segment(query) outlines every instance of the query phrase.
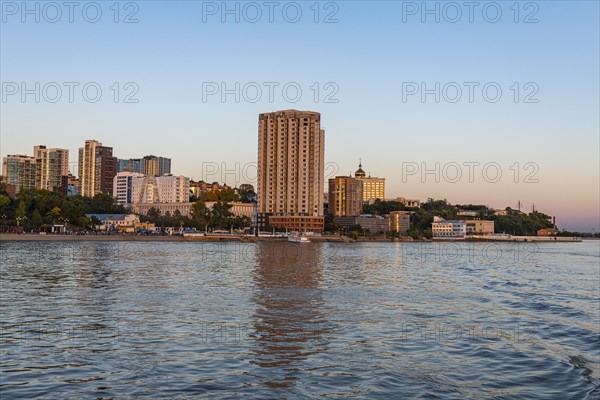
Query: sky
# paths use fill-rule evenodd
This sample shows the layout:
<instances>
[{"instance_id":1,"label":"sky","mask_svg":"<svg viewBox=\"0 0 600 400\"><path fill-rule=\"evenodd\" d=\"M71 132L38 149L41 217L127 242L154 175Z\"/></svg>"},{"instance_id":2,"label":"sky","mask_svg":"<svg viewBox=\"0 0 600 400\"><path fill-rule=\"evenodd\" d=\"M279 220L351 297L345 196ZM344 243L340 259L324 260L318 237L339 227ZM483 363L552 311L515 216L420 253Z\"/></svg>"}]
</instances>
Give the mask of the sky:
<instances>
[{"instance_id":1,"label":"sky","mask_svg":"<svg viewBox=\"0 0 600 400\"><path fill-rule=\"evenodd\" d=\"M560 230L600 231L599 8L598 1L472 2L339 1L257 2L150 1L122 2L41 2L1 1L0 76L2 83L0 122L0 154L31 154L35 144L67 148L76 174L77 150L88 139L96 139L113 148L118 158L138 158L150 154L172 158L172 173L234 185L256 182L258 113L292 109L319 111L325 132L326 178L355 172L360 158L366 173L386 179L386 198L446 199L452 203L483 204L496 208L517 207L529 212L534 208L556 217Z\"/></svg>"}]
</instances>

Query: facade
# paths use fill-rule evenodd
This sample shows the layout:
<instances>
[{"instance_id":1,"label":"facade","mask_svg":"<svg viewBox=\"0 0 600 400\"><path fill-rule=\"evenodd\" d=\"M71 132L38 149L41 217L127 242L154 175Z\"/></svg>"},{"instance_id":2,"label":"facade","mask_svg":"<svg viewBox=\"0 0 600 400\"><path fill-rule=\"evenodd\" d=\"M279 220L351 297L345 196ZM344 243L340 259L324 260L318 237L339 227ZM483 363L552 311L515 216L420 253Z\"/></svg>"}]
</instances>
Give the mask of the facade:
<instances>
[{"instance_id":1,"label":"facade","mask_svg":"<svg viewBox=\"0 0 600 400\"><path fill-rule=\"evenodd\" d=\"M254 203L229 202L227 203L231 205L230 211L234 216L241 217L246 217L253 221L254 219ZM216 202L206 202L206 207L212 210L212 208Z\"/></svg>"},{"instance_id":2,"label":"facade","mask_svg":"<svg viewBox=\"0 0 600 400\"><path fill-rule=\"evenodd\" d=\"M269 228L286 229L294 231L322 232L324 229L324 218L320 216L283 216L279 215L277 216L268 216L267 219Z\"/></svg>"},{"instance_id":3,"label":"facade","mask_svg":"<svg viewBox=\"0 0 600 400\"><path fill-rule=\"evenodd\" d=\"M85 146L79 149L79 193L84 196L92 197L98 193L102 193L112 195L113 187L113 179L116 174L117 166L117 158L113 156L113 151L112 147L107 147L95 140L85 140Z\"/></svg>"},{"instance_id":4,"label":"facade","mask_svg":"<svg viewBox=\"0 0 600 400\"><path fill-rule=\"evenodd\" d=\"M171 173L171 158L160 157L152 155L149 155L142 158L120 159L118 161L117 172L130 172L141 173L145 175L160 176Z\"/></svg>"},{"instance_id":5,"label":"facade","mask_svg":"<svg viewBox=\"0 0 600 400\"><path fill-rule=\"evenodd\" d=\"M462 220L461 222L465 223L466 227L466 235L494 235L494 221L484 220Z\"/></svg>"},{"instance_id":6,"label":"facade","mask_svg":"<svg viewBox=\"0 0 600 400\"><path fill-rule=\"evenodd\" d=\"M397 198L393 200L396 201L400 202L404 206L408 208L419 208L421 203L420 200L413 199L409 199L402 197L397 197Z\"/></svg>"},{"instance_id":7,"label":"facade","mask_svg":"<svg viewBox=\"0 0 600 400\"><path fill-rule=\"evenodd\" d=\"M265 229L267 224L277 227L301 230L322 230L324 225L323 208L324 174L324 149L325 131L321 129L320 114L316 112L291 110L259 114L258 139L258 166L257 211L261 216L258 221L263 225L258 227Z\"/></svg>"},{"instance_id":8,"label":"facade","mask_svg":"<svg viewBox=\"0 0 600 400\"><path fill-rule=\"evenodd\" d=\"M184 203L137 203L131 204L131 211L143 215L147 215L148 211L153 208L163 215L168 212L171 216L177 212L178 212L183 216L191 216L191 209L194 203L192 202L186 202ZM231 202L230 212L235 216L245 216L253 220L254 218L254 205L251 203L245 203ZM206 202L207 208L211 209L216 202Z\"/></svg>"},{"instance_id":9,"label":"facade","mask_svg":"<svg viewBox=\"0 0 600 400\"><path fill-rule=\"evenodd\" d=\"M190 186L190 178L182 176L164 175L157 177L159 197L161 202L170 203L178 203L189 202Z\"/></svg>"},{"instance_id":10,"label":"facade","mask_svg":"<svg viewBox=\"0 0 600 400\"><path fill-rule=\"evenodd\" d=\"M186 203L134 203L130 205L130 210L135 213L142 215L147 215L150 209L154 209L164 216L168 213L171 215L178 213L183 216L190 216L191 208L194 203L188 202Z\"/></svg>"},{"instance_id":11,"label":"facade","mask_svg":"<svg viewBox=\"0 0 600 400\"><path fill-rule=\"evenodd\" d=\"M190 179L182 176L165 175L158 177L152 175L148 176L141 174L137 174L131 178L131 192L130 203L184 203L189 202L190 184Z\"/></svg>"},{"instance_id":12,"label":"facade","mask_svg":"<svg viewBox=\"0 0 600 400\"><path fill-rule=\"evenodd\" d=\"M40 165L35 157L32 157L24 155L8 155L3 158L2 169L2 174L5 178L5 184L14 186L15 190L15 194L22 190L35 188L39 188L40 174Z\"/></svg>"},{"instance_id":13,"label":"facade","mask_svg":"<svg viewBox=\"0 0 600 400\"><path fill-rule=\"evenodd\" d=\"M217 182L209 183L202 181L195 182L190 180L190 192L195 196L199 198L209 192L216 191L220 191L230 187L225 184L221 185Z\"/></svg>"},{"instance_id":14,"label":"facade","mask_svg":"<svg viewBox=\"0 0 600 400\"><path fill-rule=\"evenodd\" d=\"M134 179L139 178L144 178L144 175L140 173L130 172L118 172L113 179L113 195L118 205L125 205L133 203L133 186Z\"/></svg>"},{"instance_id":15,"label":"facade","mask_svg":"<svg viewBox=\"0 0 600 400\"><path fill-rule=\"evenodd\" d=\"M388 220L389 224L388 229L391 232L402 233L406 233L410 228L410 212L404 211L392 211L388 216Z\"/></svg>"},{"instance_id":16,"label":"facade","mask_svg":"<svg viewBox=\"0 0 600 400\"><path fill-rule=\"evenodd\" d=\"M554 228L545 228L537 231L537 236L557 236L558 232L558 230Z\"/></svg>"},{"instance_id":17,"label":"facade","mask_svg":"<svg viewBox=\"0 0 600 400\"><path fill-rule=\"evenodd\" d=\"M334 217L334 223L343 227L344 228L349 228L356 225L360 225L362 228L367 229L372 233L376 233L385 232L388 230L388 219L381 216L376 215L362 214L364 215L352 216Z\"/></svg>"},{"instance_id":18,"label":"facade","mask_svg":"<svg viewBox=\"0 0 600 400\"><path fill-rule=\"evenodd\" d=\"M67 195L70 196L74 196L79 194L79 179L70 173L69 174L67 178Z\"/></svg>"},{"instance_id":19,"label":"facade","mask_svg":"<svg viewBox=\"0 0 600 400\"><path fill-rule=\"evenodd\" d=\"M433 239L464 239L466 234L466 225L463 221L450 220L446 220L442 218L435 216L432 225L432 233Z\"/></svg>"},{"instance_id":20,"label":"facade","mask_svg":"<svg viewBox=\"0 0 600 400\"><path fill-rule=\"evenodd\" d=\"M142 159L137 158L139 159L119 159L118 162L117 172L130 172L141 173L142 171Z\"/></svg>"},{"instance_id":21,"label":"facade","mask_svg":"<svg viewBox=\"0 0 600 400\"><path fill-rule=\"evenodd\" d=\"M51 191L59 192L67 196L68 191L69 159L69 149L49 148L40 145L34 147L34 156L37 157L40 165L40 175L39 188Z\"/></svg>"},{"instance_id":22,"label":"facade","mask_svg":"<svg viewBox=\"0 0 600 400\"><path fill-rule=\"evenodd\" d=\"M479 211L473 210L461 210L457 212L457 216L470 217L476 217L479 215Z\"/></svg>"},{"instance_id":23,"label":"facade","mask_svg":"<svg viewBox=\"0 0 600 400\"><path fill-rule=\"evenodd\" d=\"M140 172L146 175L160 176L171 173L171 158L159 157L152 155L143 157L141 161Z\"/></svg>"},{"instance_id":24,"label":"facade","mask_svg":"<svg viewBox=\"0 0 600 400\"><path fill-rule=\"evenodd\" d=\"M85 214L86 217L96 219L101 223L95 227L100 230L104 230L133 231L134 224L139 224L140 222L139 216L134 214Z\"/></svg>"},{"instance_id":25,"label":"facade","mask_svg":"<svg viewBox=\"0 0 600 400\"><path fill-rule=\"evenodd\" d=\"M362 212L363 204L362 181L355 178L343 176L339 176L329 180L328 205L329 214L333 216L359 216Z\"/></svg>"},{"instance_id":26,"label":"facade","mask_svg":"<svg viewBox=\"0 0 600 400\"><path fill-rule=\"evenodd\" d=\"M375 177L367 176L362 168L362 163L359 163L359 169L355 173L355 178L361 180L363 184L362 186L363 196L363 202L371 203L378 199L385 200L385 178L379 178Z\"/></svg>"}]
</instances>

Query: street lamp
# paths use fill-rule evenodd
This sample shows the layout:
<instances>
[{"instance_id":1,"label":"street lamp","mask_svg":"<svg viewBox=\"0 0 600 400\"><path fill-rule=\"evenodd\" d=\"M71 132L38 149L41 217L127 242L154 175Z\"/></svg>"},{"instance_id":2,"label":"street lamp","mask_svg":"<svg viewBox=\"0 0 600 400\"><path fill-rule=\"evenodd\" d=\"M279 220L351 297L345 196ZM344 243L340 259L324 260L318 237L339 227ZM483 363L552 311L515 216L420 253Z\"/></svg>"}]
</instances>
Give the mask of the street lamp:
<instances>
[{"instance_id":1,"label":"street lamp","mask_svg":"<svg viewBox=\"0 0 600 400\"><path fill-rule=\"evenodd\" d=\"M69 220L68 218L60 218L64 223L65 230L65 234L67 234L67 228Z\"/></svg>"},{"instance_id":2,"label":"street lamp","mask_svg":"<svg viewBox=\"0 0 600 400\"><path fill-rule=\"evenodd\" d=\"M25 216L21 217L16 217L17 226L18 228L21 220L25 220L28 218Z\"/></svg>"}]
</instances>

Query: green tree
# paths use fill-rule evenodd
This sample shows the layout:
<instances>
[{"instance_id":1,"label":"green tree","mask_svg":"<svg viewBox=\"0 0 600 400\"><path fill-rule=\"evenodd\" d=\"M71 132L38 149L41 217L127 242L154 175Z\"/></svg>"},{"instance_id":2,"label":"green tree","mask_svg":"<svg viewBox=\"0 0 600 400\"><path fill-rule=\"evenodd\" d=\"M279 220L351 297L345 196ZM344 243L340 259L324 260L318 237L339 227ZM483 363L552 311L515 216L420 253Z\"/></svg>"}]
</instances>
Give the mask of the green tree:
<instances>
[{"instance_id":1,"label":"green tree","mask_svg":"<svg viewBox=\"0 0 600 400\"><path fill-rule=\"evenodd\" d=\"M0 212L4 212L5 208L11 203L10 197L6 196L8 195L0 194Z\"/></svg>"},{"instance_id":2,"label":"green tree","mask_svg":"<svg viewBox=\"0 0 600 400\"><path fill-rule=\"evenodd\" d=\"M210 214L210 225L217 228L229 228L232 224L231 218L233 215L230 211L231 205L226 202L222 201L218 201L213 205L212 210Z\"/></svg>"},{"instance_id":3,"label":"green tree","mask_svg":"<svg viewBox=\"0 0 600 400\"><path fill-rule=\"evenodd\" d=\"M32 213L32 224L37 227L41 226L44 222L44 221L43 217L38 209L35 209Z\"/></svg>"},{"instance_id":4,"label":"green tree","mask_svg":"<svg viewBox=\"0 0 600 400\"><path fill-rule=\"evenodd\" d=\"M194 226L201 229L205 229L210 223L210 219L211 215L210 211L203 200L198 200L191 206L191 219Z\"/></svg>"},{"instance_id":5,"label":"green tree","mask_svg":"<svg viewBox=\"0 0 600 400\"><path fill-rule=\"evenodd\" d=\"M52 219L53 223L56 223L57 218L59 218L62 212L61 208L56 206L49 211L49 214Z\"/></svg>"},{"instance_id":6,"label":"green tree","mask_svg":"<svg viewBox=\"0 0 600 400\"><path fill-rule=\"evenodd\" d=\"M27 210L27 206L25 202L26 201L20 200L18 204L18 206L15 212L15 217L18 218L23 218L26 216Z\"/></svg>"},{"instance_id":7,"label":"green tree","mask_svg":"<svg viewBox=\"0 0 600 400\"><path fill-rule=\"evenodd\" d=\"M234 189L226 186L219 190L208 191L204 194L203 199L208 202L218 201L233 202L239 201L239 198L237 194Z\"/></svg>"}]
</instances>

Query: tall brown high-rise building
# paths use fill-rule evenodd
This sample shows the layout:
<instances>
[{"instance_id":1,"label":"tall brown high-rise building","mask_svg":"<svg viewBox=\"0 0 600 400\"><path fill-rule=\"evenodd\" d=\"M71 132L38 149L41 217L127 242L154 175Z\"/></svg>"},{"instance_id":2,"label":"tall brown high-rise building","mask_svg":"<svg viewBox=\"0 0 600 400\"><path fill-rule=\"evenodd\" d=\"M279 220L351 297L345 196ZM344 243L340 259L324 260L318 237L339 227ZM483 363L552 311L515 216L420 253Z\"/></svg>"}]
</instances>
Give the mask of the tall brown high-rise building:
<instances>
[{"instance_id":1,"label":"tall brown high-rise building","mask_svg":"<svg viewBox=\"0 0 600 400\"><path fill-rule=\"evenodd\" d=\"M79 149L79 193L84 196L92 197L98 193L102 193L112 195L113 189L113 179L117 171L117 158L113 156L113 151L112 147L102 146L102 143L95 140L85 140L85 146Z\"/></svg>"},{"instance_id":2,"label":"tall brown high-rise building","mask_svg":"<svg viewBox=\"0 0 600 400\"><path fill-rule=\"evenodd\" d=\"M329 214L334 217L345 216L357 216L362 213L363 205L363 194L362 181L358 179L346 176L339 176L329 180Z\"/></svg>"},{"instance_id":3,"label":"tall brown high-rise building","mask_svg":"<svg viewBox=\"0 0 600 400\"><path fill-rule=\"evenodd\" d=\"M271 226L296 230L323 230L324 153L324 132L320 124L320 114L316 112L291 110L259 114L258 141L258 164L257 211L259 218L259 226Z\"/></svg>"}]
</instances>

